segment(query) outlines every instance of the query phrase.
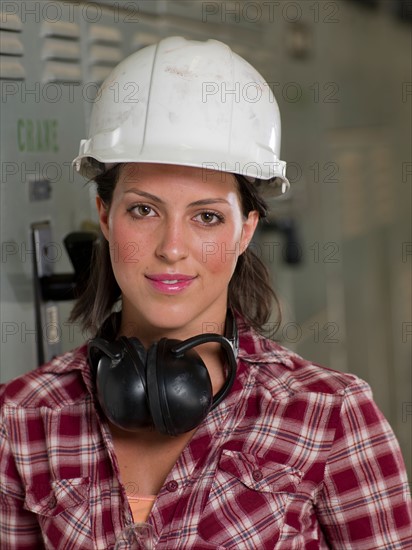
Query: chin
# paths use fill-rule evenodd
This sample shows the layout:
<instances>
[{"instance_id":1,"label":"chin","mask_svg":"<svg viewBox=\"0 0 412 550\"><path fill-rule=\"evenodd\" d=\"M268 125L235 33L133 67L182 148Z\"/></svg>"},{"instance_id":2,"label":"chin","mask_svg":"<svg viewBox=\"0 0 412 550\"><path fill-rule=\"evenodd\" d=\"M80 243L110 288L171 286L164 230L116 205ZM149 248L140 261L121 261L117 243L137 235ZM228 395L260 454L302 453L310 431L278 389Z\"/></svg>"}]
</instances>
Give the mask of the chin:
<instances>
[{"instance_id":1,"label":"chin","mask_svg":"<svg viewBox=\"0 0 412 550\"><path fill-rule=\"evenodd\" d=\"M146 310L143 315L139 316L147 327L151 326L154 329L168 331L184 330L189 325L199 316L200 312L189 312L187 306L183 306L178 308L174 308L169 305L164 307L160 306L154 308L150 311Z\"/></svg>"}]
</instances>

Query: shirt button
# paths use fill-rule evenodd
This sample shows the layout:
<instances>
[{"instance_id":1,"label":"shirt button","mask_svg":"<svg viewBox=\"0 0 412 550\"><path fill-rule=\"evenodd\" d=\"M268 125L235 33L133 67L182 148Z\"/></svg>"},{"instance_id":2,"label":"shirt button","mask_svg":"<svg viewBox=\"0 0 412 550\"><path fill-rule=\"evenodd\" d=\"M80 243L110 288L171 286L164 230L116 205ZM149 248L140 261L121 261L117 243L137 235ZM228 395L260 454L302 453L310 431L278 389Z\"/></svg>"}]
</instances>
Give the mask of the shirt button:
<instances>
[{"instance_id":1,"label":"shirt button","mask_svg":"<svg viewBox=\"0 0 412 550\"><path fill-rule=\"evenodd\" d=\"M259 470L254 470L252 474L253 479L258 482L259 481L261 481L263 477L263 473Z\"/></svg>"},{"instance_id":2,"label":"shirt button","mask_svg":"<svg viewBox=\"0 0 412 550\"><path fill-rule=\"evenodd\" d=\"M57 500L56 500L55 496L54 496L50 498L47 504L48 508L51 510L55 508L57 504Z\"/></svg>"},{"instance_id":3,"label":"shirt button","mask_svg":"<svg viewBox=\"0 0 412 550\"><path fill-rule=\"evenodd\" d=\"M174 480L170 480L166 485L167 490L170 492L174 492L177 490L178 486L178 482Z\"/></svg>"}]
</instances>

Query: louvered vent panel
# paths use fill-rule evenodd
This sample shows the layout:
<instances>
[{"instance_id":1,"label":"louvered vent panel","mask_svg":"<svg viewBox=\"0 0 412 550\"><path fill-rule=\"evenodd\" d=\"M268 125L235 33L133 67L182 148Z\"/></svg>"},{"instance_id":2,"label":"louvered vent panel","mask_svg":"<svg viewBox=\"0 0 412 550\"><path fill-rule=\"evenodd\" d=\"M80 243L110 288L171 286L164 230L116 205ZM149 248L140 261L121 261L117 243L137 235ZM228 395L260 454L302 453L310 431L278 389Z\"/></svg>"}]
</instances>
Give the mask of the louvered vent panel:
<instances>
[{"instance_id":1,"label":"louvered vent panel","mask_svg":"<svg viewBox=\"0 0 412 550\"><path fill-rule=\"evenodd\" d=\"M19 17L15 14L0 12L0 80L24 80L26 75L23 63L24 47L21 39L22 23Z\"/></svg>"},{"instance_id":2,"label":"louvered vent panel","mask_svg":"<svg viewBox=\"0 0 412 550\"><path fill-rule=\"evenodd\" d=\"M43 83L80 83L82 79L81 71L80 27L77 23L62 21L43 21L41 28L41 37L43 37L43 45L41 57L44 62L44 66L42 74L42 79Z\"/></svg>"},{"instance_id":3,"label":"louvered vent panel","mask_svg":"<svg viewBox=\"0 0 412 550\"><path fill-rule=\"evenodd\" d=\"M90 27L89 40L89 61L90 77L93 82L100 83L108 76L113 68L123 59L122 44L122 36L119 29L103 25L95 24Z\"/></svg>"}]
</instances>

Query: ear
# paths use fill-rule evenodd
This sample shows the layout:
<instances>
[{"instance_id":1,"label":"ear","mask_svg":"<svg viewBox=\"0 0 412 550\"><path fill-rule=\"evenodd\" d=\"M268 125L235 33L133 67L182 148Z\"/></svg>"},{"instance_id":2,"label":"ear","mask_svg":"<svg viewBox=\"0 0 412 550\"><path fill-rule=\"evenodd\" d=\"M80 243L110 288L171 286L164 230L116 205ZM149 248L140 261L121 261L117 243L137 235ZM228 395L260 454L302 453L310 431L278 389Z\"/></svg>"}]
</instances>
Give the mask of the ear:
<instances>
[{"instance_id":1,"label":"ear","mask_svg":"<svg viewBox=\"0 0 412 550\"><path fill-rule=\"evenodd\" d=\"M109 212L108 208L101 198L102 197L96 196L96 205L99 218L100 226L103 234L108 241L109 238L109 231L108 218Z\"/></svg>"},{"instance_id":2,"label":"ear","mask_svg":"<svg viewBox=\"0 0 412 550\"><path fill-rule=\"evenodd\" d=\"M252 239L259 220L259 213L255 210L249 212L247 219L244 221L242 231L240 246L240 251L242 255L246 250L249 244Z\"/></svg>"}]
</instances>

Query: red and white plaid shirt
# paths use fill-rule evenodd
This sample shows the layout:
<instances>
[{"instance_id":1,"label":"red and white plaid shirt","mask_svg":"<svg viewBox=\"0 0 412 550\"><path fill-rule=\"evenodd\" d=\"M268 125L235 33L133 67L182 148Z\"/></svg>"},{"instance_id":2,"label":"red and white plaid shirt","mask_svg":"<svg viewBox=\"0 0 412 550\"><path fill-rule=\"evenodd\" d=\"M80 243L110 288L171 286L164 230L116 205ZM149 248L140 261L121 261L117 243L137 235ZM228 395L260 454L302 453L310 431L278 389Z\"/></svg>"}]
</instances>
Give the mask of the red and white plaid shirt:
<instances>
[{"instance_id":1,"label":"red and white plaid shirt","mask_svg":"<svg viewBox=\"0 0 412 550\"><path fill-rule=\"evenodd\" d=\"M181 549L292 550L297 549L396 550L412 548L411 506L404 466L395 437L373 401L368 385L355 376L324 369L305 360L252 332L239 323L240 347L237 379L229 395L203 422L169 474L156 500L148 520L154 526L155 548L165 550ZM122 485L109 429L96 404L93 383L84 346L7 384L1 391L0 452L0 550L81 549L112 549L117 535L133 520L125 492L132 493L134 488Z\"/></svg>"}]
</instances>

